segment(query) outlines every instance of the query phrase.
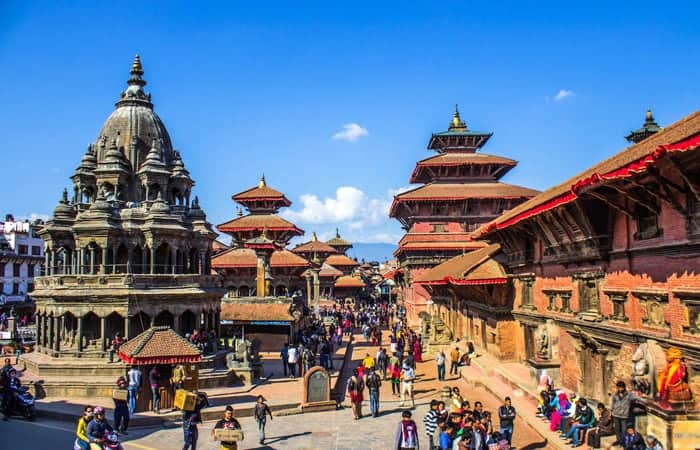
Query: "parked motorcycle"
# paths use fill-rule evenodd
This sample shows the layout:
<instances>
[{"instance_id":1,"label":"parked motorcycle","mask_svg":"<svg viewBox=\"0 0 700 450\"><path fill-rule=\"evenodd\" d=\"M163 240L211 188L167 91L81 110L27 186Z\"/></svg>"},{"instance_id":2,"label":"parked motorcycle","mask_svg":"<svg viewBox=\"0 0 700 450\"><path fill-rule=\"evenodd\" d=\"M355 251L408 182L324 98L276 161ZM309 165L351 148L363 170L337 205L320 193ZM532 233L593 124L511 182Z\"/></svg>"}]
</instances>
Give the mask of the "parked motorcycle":
<instances>
[{"instance_id":1,"label":"parked motorcycle","mask_svg":"<svg viewBox=\"0 0 700 450\"><path fill-rule=\"evenodd\" d=\"M28 420L34 420L36 417L35 401L34 397L26 386L21 386L13 392L14 399L11 410L11 414L21 416Z\"/></svg>"}]
</instances>

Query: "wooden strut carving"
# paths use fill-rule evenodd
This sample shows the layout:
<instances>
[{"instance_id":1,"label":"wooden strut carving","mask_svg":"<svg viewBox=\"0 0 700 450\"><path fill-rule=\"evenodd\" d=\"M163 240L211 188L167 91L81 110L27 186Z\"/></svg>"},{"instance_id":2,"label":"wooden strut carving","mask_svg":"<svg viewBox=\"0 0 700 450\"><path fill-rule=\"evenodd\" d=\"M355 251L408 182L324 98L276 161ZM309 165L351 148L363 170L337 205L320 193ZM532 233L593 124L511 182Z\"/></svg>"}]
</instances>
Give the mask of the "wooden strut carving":
<instances>
[{"instance_id":1,"label":"wooden strut carving","mask_svg":"<svg viewBox=\"0 0 700 450\"><path fill-rule=\"evenodd\" d=\"M679 174L693 194L696 200L700 201L700 186L695 182L693 177L689 174L685 170L677 159L673 157L670 157L669 160L674 168L678 171Z\"/></svg>"}]
</instances>

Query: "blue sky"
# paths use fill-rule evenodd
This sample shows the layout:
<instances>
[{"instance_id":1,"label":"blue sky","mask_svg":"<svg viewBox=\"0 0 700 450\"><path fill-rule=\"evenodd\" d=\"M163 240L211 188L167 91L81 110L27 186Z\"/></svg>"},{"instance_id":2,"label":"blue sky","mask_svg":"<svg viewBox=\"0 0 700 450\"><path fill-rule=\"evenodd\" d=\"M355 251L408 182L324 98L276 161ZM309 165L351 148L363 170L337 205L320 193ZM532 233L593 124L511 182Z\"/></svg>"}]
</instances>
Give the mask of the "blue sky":
<instances>
[{"instance_id":1,"label":"blue sky","mask_svg":"<svg viewBox=\"0 0 700 450\"><path fill-rule=\"evenodd\" d=\"M3 106L0 110L2 211L21 216L51 213L88 143L93 141L124 86L134 53L140 53L156 109L197 182L196 190L212 224L220 223L236 215L230 195L255 185L263 171L270 185L285 192L294 203L287 215L308 232L315 230L327 237L338 225L345 236L362 242L395 242L402 233L397 223L384 216L393 192L406 186L415 162L433 154L425 148L431 132L445 130L456 102L470 128L495 132L485 151L521 161L504 181L544 190L625 147L624 134L641 125L645 109L651 106L661 125L676 121L700 106L698 6L671 2L586 2L585 7L561 9L557 3L537 2L527 6L504 2L153 2L19 2L0 2L0 78ZM358 136L354 141L332 138L346 126Z\"/></svg>"}]
</instances>

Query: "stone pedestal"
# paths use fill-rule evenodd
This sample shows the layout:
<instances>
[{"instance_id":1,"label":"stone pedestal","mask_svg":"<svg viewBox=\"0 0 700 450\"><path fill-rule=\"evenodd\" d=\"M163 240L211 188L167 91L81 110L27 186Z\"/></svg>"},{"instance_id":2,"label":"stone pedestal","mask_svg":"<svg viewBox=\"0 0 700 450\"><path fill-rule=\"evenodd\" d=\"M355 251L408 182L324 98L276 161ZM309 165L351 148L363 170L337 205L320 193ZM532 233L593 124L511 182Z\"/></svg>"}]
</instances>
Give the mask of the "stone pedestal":
<instances>
[{"instance_id":1,"label":"stone pedestal","mask_svg":"<svg viewBox=\"0 0 700 450\"><path fill-rule=\"evenodd\" d=\"M677 450L694 449L700 447L700 412L693 401L676 403L656 402L649 404L647 408L648 414L646 431L645 435L654 435L666 450Z\"/></svg>"},{"instance_id":2,"label":"stone pedestal","mask_svg":"<svg viewBox=\"0 0 700 450\"><path fill-rule=\"evenodd\" d=\"M330 399L330 376L326 370L318 365L308 370L304 377L304 389L301 407L302 411L307 412L330 410L336 410L336 401Z\"/></svg>"},{"instance_id":3,"label":"stone pedestal","mask_svg":"<svg viewBox=\"0 0 700 450\"><path fill-rule=\"evenodd\" d=\"M559 386L561 381L560 374L560 362L552 360L544 360L535 358L533 359L528 359L527 361L530 367L530 373L536 385L539 385L540 377L546 372L551 378L555 386Z\"/></svg>"}]
</instances>

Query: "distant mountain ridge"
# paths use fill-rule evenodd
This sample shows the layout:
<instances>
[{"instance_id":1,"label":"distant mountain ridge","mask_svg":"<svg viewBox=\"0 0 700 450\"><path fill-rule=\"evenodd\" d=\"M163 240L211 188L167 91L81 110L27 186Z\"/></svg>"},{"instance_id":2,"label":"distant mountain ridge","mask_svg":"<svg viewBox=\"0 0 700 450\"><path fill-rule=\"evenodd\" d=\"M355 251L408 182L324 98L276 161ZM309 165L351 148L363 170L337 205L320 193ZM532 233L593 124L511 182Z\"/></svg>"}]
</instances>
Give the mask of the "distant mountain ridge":
<instances>
[{"instance_id":1,"label":"distant mountain ridge","mask_svg":"<svg viewBox=\"0 0 700 450\"><path fill-rule=\"evenodd\" d=\"M366 262L375 261L383 263L394 258L393 253L397 249L397 244L381 243L360 243L354 242L353 247L347 251L348 256L355 258L360 262L363 258Z\"/></svg>"}]
</instances>

